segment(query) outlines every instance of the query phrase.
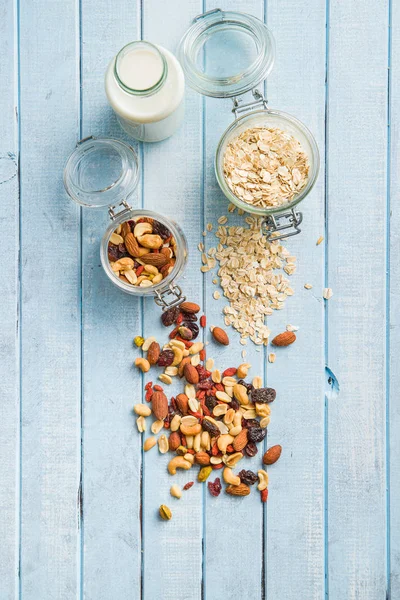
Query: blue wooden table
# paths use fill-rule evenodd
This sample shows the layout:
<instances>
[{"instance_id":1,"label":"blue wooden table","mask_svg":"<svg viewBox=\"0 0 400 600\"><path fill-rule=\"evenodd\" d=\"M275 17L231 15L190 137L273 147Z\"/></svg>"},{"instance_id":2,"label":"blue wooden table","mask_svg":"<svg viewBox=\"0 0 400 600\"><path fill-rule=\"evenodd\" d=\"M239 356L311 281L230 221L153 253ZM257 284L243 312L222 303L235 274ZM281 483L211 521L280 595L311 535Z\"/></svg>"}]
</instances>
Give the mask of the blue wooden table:
<instances>
[{"instance_id":1,"label":"blue wooden table","mask_svg":"<svg viewBox=\"0 0 400 600\"><path fill-rule=\"evenodd\" d=\"M265 351L248 344L246 360L278 390L267 444L281 443L285 450L270 474L270 496L264 507L255 493L242 501L222 495L216 501L198 484L179 503L168 496L171 479L165 471L167 458L153 451L144 456L132 413L133 403L141 400L142 381L133 367L133 336L162 335L153 301L137 301L112 287L100 266L99 243L108 221L105 212L81 210L66 197L61 179L65 160L79 139L88 135L124 137L106 102L102 80L108 60L127 42L141 37L173 49L194 16L215 6L207 0L146 0L0 1L0 177L2 264L0 367L0 600L199 600L264 600L400 600L400 445L399 436L400 270L398 256L400 245L399 139L400 121L400 3L387 0L221 0L220 7L246 11L265 20L277 39L276 65L266 84L270 105L298 116L315 133L323 162L317 185L304 203L304 232L286 244L298 259L298 271L291 279L296 294L268 321L274 334L290 323L299 326L298 341L269 365ZM232 118L230 101L203 98L188 90L185 125L168 141L155 145L137 145L143 176L134 204L174 216L183 226L190 245L190 259L182 284L188 297L201 303L212 325L222 324L223 300L213 300L212 275L201 277L197 246L206 223L227 213L227 203L216 185L212 162L219 137ZM232 331L232 345L212 354L223 368L241 362L240 338ZM174 520L160 523L156 510L163 501L173 507ZM322 298L322 290L329 285L335 294L327 303Z\"/></svg>"}]
</instances>

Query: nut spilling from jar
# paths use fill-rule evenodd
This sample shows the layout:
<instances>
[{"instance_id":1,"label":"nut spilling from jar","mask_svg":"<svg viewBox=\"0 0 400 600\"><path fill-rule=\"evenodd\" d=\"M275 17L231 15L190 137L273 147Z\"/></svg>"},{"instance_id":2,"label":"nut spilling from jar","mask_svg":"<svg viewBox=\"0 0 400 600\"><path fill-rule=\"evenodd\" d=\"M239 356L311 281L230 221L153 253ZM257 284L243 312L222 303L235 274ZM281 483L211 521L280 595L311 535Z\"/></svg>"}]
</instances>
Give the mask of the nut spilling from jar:
<instances>
[{"instance_id":1,"label":"nut spilling from jar","mask_svg":"<svg viewBox=\"0 0 400 600\"><path fill-rule=\"evenodd\" d=\"M251 128L244 131L227 145L224 157L224 175L227 183L233 194L246 203L261 208L270 208L290 203L306 185L310 167L308 157L300 142L289 133L277 128Z\"/></svg>"},{"instance_id":2,"label":"nut spilling from jar","mask_svg":"<svg viewBox=\"0 0 400 600\"><path fill-rule=\"evenodd\" d=\"M136 220L129 220L119 225L111 235L108 245L108 258L112 270L119 279L134 286L149 287L158 284L171 273L175 265L177 253L176 241L169 229L157 220L147 217L143 217Z\"/></svg>"}]
</instances>

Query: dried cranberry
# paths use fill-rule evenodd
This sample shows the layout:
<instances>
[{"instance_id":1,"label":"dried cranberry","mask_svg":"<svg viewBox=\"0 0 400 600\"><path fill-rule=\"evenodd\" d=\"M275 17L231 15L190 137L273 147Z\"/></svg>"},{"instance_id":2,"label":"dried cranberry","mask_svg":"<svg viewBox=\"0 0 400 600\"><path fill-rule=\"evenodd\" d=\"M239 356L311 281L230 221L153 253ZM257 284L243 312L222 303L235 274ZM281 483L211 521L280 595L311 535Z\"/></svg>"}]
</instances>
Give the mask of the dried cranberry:
<instances>
[{"instance_id":1,"label":"dried cranberry","mask_svg":"<svg viewBox=\"0 0 400 600\"><path fill-rule=\"evenodd\" d=\"M119 256L118 246L117 246L113 244L109 243L108 248L108 258L110 262L114 262L118 260Z\"/></svg>"},{"instance_id":2,"label":"dried cranberry","mask_svg":"<svg viewBox=\"0 0 400 600\"><path fill-rule=\"evenodd\" d=\"M208 488L211 495L215 497L218 497L222 489L221 481L220 478L216 478L214 482L208 482Z\"/></svg>"},{"instance_id":3,"label":"dried cranberry","mask_svg":"<svg viewBox=\"0 0 400 600\"><path fill-rule=\"evenodd\" d=\"M264 429L260 427L253 427L249 429L248 430L248 438L250 442L257 442L255 443L261 442L265 438L267 431L264 427Z\"/></svg>"},{"instance_id":4,"label":"dried cranberry","mask_svg":"<svg viewBox=\"0 0 400 600\"><path fill-rule=\"evenodd\" d=\"M238 473L239 479L240 477L241 482L247 485L253 485L257 480L258 482L258 475L252 471L243 469Z\"/></svg>"},{"instance_id":5,"label":"dried cranberry","mask_svg":"<svg viewBox=\"0 0 400 600\"><path fill-rule=\"evenodd\" d=\"M185 321L183 324L186 328L190 329L192 333L192 339L196 339L199 333L199 328L197 324L197 323Z\"/></svg>"},{"instance_id":6,"label":"dried cranberry","mask_svg":"<svg viewBox=\"0 0 400 600\"><path fill-rule=\"evenodd\" d=\"M183 486L183 490L186 491L190 489L194 484L194 481L191 481L187 483Z\"/></svg>"},{"instance_id":7,"label":"dried cranberry","mask_svg":"<svg viewBox=\"0 0 400 600\"><path fill-rule=\"evenodd\" d=\"M276 397L276 393L275 389L266 387L267 388L254 389L251 393L251 401L255 403L270 403L274 401Z\"/></svg>"},{"instance_id":8,"label":"dried cranberry","mask_svg":"<svg viewBox=\"0 0 400 600\"><path fill-rule=\"evenodd\" d=\"M258 450L258 449L255 443L251 442L249 442L244 449L244 451L245 455L249 457L253 457L257 454Z\"/></svg>"},{"instance_id":9,"label":"dried cranberry","mask_svg":"<svg viewBox=\"0 0 400 600\"><path fill-rule=\"evenodd\" d=\"M210 371L206 370L203 365L198 365L196 368L199 375L199 380L202 381L203 381L209 378L211 374Z\"/></svg>"},{"instance_id":10,"label":"dried cranberry","mask_svg":"<svg viewBox=\"0 0 400 600\"><path fill-rule=\"evenodd\" d=\"M177 306L163 312L161 318L163 325L167 327L171 326L176 320L179 314L179 309Z\"/></svg>"},{"instance_id":11,"label":"dried cranberry","mask_svg":"<svg viewBox=\"0 0 400 600\"><path fill-rule=\"evenodd\" d=\"M218 427L214 423L207 419L203 419L202 425L203 429L209 433L211 437L215 437L220 435L220 431Z\"/></svg>"},{"instance_id":12,"label":"dried cranberry","mask_svg":"<svg viewBox=\"0 0 400 600\"><path fill-rule=\"evenodd\" d=\"M188 313L183 311L181 312L182 318L182 320L189 322L196 322L197 320L197 315L194 313Z\"/></svg>"},{"instance_id":13,"label":"dried cranberry","mask_svg":"<svg viewBox=\"0 0 400 600\"><path fill-rule=\"evenodd\" d=\"M152 227L153 225L153 234L157 234L158 235L164 240L171 236L171 233L163 224L156 220L153 220Z\"/></svg>"},{"instance_id":14,"label":"dried cranberry","mask_svg":"<svg viewBox=\"0 0 400 600\"><path fill-rule=\"evenodd\" d=\"M162 351L161 351L157 364L158 366L163 367L170 366L174 360L174 354L172 350L167 349Z\"/></svg>"},{"instance_id":15,"label":"dried cranberry","mask_svg":"<svg viewBox=\"0 0 400 600\"><path fill-rule=\"evenodd\" d=\"M213 382L208 380L204 381L202 381L197 385L198 389L203 390L208 390L212 388L213 386Z\"/></svg>"},{"instance_id":16,"label":"dried cranberry","mask_svg":"<svg viewBox=\"0 0 400 600\"><path fill-rule=\"evenodd\" d=\"M207 396L205 400L205 404L208 409L209 409L211 413L215 407L216 405L217 407L218 402L215 397L209 396Z\"/></svg>"}]
</instances>

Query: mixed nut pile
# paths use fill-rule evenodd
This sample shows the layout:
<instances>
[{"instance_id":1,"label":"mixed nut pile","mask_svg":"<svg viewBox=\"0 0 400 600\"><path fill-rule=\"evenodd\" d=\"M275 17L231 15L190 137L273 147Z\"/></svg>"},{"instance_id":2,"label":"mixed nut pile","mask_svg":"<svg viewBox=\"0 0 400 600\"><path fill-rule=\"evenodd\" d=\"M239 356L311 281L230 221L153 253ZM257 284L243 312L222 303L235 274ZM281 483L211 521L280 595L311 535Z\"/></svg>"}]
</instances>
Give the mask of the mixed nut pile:
<instances>
[{"instance_id":1,"label":"mixed nut pile","mask_svg":"<svg viewBox=\"0 0 400 600\"><path fill-rule=\"evenodd\" d=\"M309 159L299 141L289 133L277 128L264 128L260 127L247 129L229 143L226 149L224 157L224 173L227 183L233 194L246 203L257 207L266 208L276 207L290 202L303 189L307 182L309 170Z\"/></svg>"},{"instance_id":2,"label":"mixed nut pile","mask_svg":"<svg viewBox=\"0 0 400 600\"><path fill-rule=\"evenodd\" d=\"M189 470L195 465L199 466L197 478L200 483L206 481L214 470L222 469L222 479L227 485L224 491L233 496L245 496L251 493L251 486L256 483L264 503L268 497L268 474L263 468L255 472L243 469L236 474L233 470L243 458L255 456L258 451L257 444L265 439L270 419L270 405L277 395L273 388L263 387L261 377L254 377L252 382L245 381L251 365L247 363L221 371L215 369L213 358L206 359L204 343L192 341L198 336L197 314L201 309L196 303L186 302L163 313L162 318L164 325L174 327L169 336L171 340L161 348L155 338L135 338L134 342L147 355L136 359L135 365L146 373L153 365L165 369L159 376L159 380L166 384L172 383L172 378L177 376L185 380L182 392L169 400L162 387L149 382L145 386L145 404L136 404L133 409L137 415L137 427L140 432L146 431L146 418L153 414L156 420L151 425L152 437L146 438L143 449L147 451L157 445L162 454L169 452L174 454L168 465L169 474L175 475L178 469ZM270 465L277 461L281 452L281 446L273 446L263 455L263 464ZM229 345L229 338L223 329L215 326L212 330L214 340L225 345ZM217 478L212 482L208 482L208 489L213 496L218 496L222 489L221 479ZM169 508L162 504L160 514L163 519L171 518ZM171 496L180 497L182 492L175 484L171 489ZM199 321L201 327L207 326L204 314ZM154 436L162 432L158 439Z\"/></svg>"},{"instance_id":3,"label":"mixed nut pile","mask_svg":"<svg viewBox=\"0 0 400 600\"><path fill-rule=\"evenodd\" d=\"M108 245L108 257L111 268L117 277L124 282L138 287L149 287L159 283L173 271L175 265L177 253L176 241L167 227L160 222L150 217L143 217L136 220L129 220L119 225L111 235Z\"/></svg>"}]
</instances>

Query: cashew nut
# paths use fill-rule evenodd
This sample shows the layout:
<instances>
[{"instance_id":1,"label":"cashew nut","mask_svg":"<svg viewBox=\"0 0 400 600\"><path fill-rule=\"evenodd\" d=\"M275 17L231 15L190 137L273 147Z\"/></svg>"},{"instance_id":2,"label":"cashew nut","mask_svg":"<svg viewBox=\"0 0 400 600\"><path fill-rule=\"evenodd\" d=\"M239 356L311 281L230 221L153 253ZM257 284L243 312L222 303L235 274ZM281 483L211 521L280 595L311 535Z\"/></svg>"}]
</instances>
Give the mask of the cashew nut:
<instances>
[{"instance_id":1,"label":"cashew nut","mask_svg":"<svg viewBox=\"0 0 400 600\"><path fill-rule=\"evenodd\" d=\"M147 359L143 358L137 358L135 361L135 366L137 366L144 373L149 371L150 369L150 364Z\"/></svg>"},{"instance_id":2,"label":"cashew nut","mask_svg":"<svg viewBox=\"0 0 400 600\"><path fill-rule=\"evenodd\" d=\"M242 452L236 452L234 453L229 455L225 455L223 458L224 463L228 466L226 467L232 467L236 465L243 457L243 456Z\"/></svg>"},{"instance_id":3,"label":"cashew nut","mask_svg":"<svg viewBox=\"0 0 400 600\"><path fill-rule=\"evenodd\" d=\"M175 346L171 346L173 347L171 348L174 354L174 359L171 365L172 366L176 366L180 364L182 360L183 356L183 352L182 349Z\"/></svg>"},{"instance_id":4,"label":"cashew nut","mask_svg":"<svg viewBox=\"0 0 400 600\"><path fill-rule=\"evenodd\" d=\"M268 473L264 470L259 470L258 472L259 482L258 486L258 490L262 491L267 488L269 479L268 477Z\"/></svg>"},{"instance_id":5,"label":"cashew nut","mask_svg":"<svg viewBox=\"0 0 400 600\"><path fill-rule=\"evenodd\" d=\"M186 348L184 343L182 341L173 339L173 340L170 341L169 345L171 349L175 347L181 349L182 351Z\"/></svg>"},{"instance_id":6,"label":"cashew nut","mask_svg":"<svg viewBox=\"0 0 400 600\"><path fill-rule=\"evenodd\" d=\"M175 475L178 468L187 470L191 468L192 466L193 465L182 456L177 456L173 458L169 461L168 467L168 471L171 475Z\"/></svg>"},{"instance_id":7,"label":"cashew nut","mask_svg":"<svg viewBox=\"0 0 400 600\"><path fill-rule=\"evenodd\" d=\"M220 435L217 441L217 444L219 449L222 453L226 453L226 449L228 445L232 443L234 439L232 435L228 434L222 434L224 435Z\"/></svg>"},{"instance_id":8,"label":"cashew nut","mask_svg":"<svg viewBox=\"0 0 400 600\"><path fill-rule=\"evenodd\" d=\"M223 471L223 477L224 481L228 484L238 486L241 482L241 481L239 477L234 475L231 468L227 467L225 467Z\"/></svg>"},{"instance_id":9,"label":"cashew nut","mask_svg":"<svg viewBox=\"0 0 400 600\"><path fill-rule=\"evenodd\" d=\"M202 432L202 428L200 424L200 423L195 424L197 425L187 426L181 424L180 430L183 435L187 436L194 436Z\"/></svg>"}]
</instances>

